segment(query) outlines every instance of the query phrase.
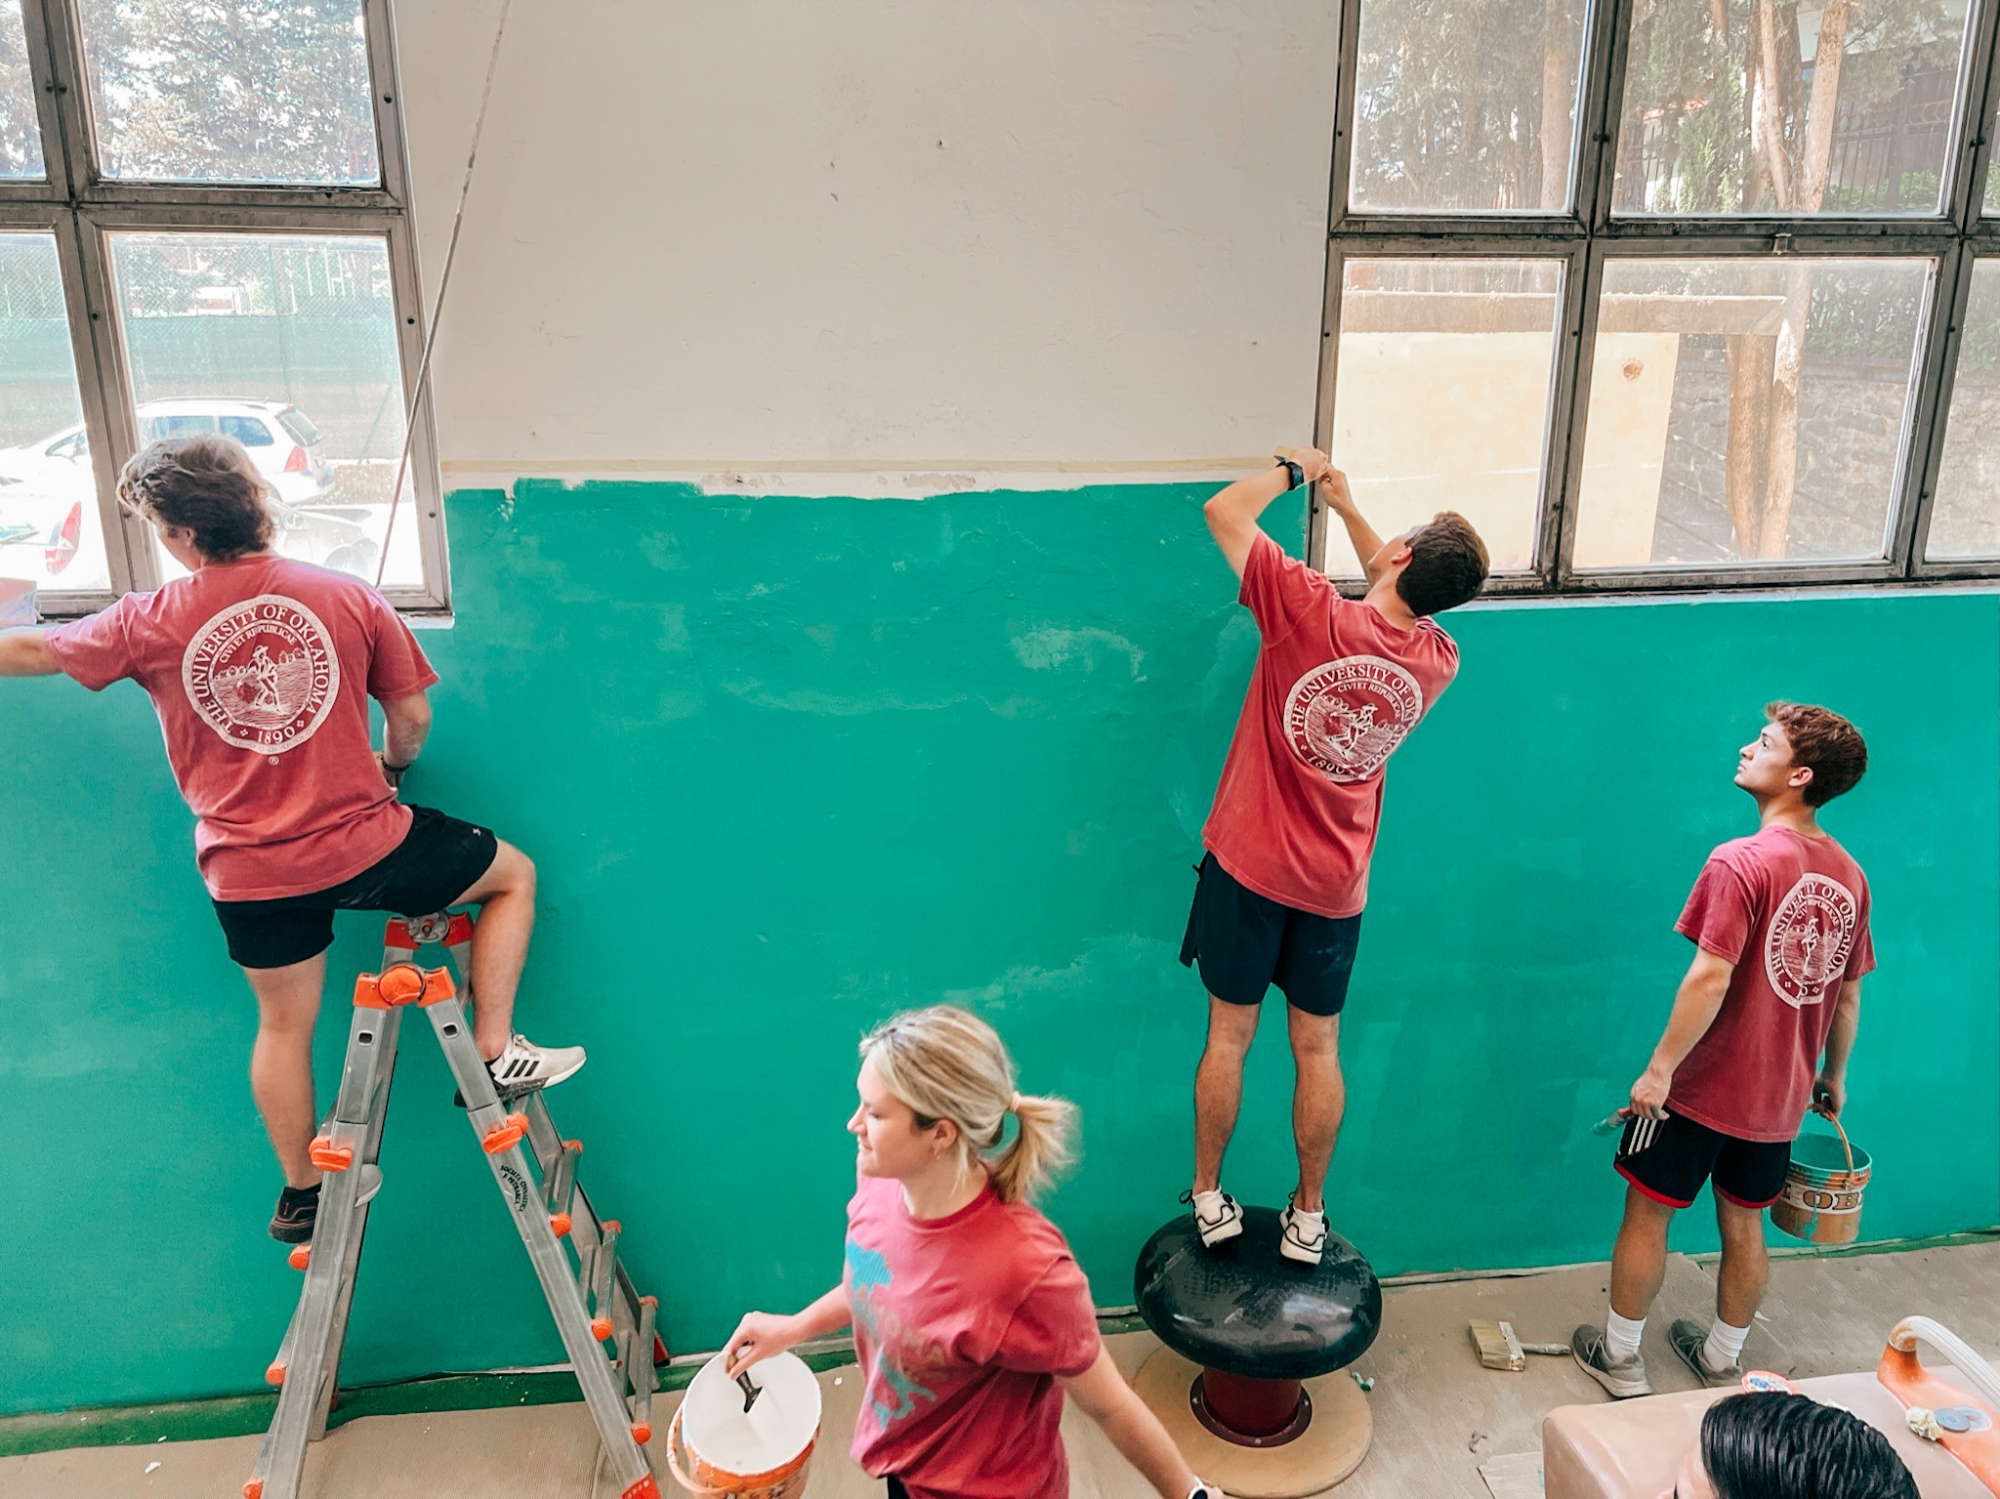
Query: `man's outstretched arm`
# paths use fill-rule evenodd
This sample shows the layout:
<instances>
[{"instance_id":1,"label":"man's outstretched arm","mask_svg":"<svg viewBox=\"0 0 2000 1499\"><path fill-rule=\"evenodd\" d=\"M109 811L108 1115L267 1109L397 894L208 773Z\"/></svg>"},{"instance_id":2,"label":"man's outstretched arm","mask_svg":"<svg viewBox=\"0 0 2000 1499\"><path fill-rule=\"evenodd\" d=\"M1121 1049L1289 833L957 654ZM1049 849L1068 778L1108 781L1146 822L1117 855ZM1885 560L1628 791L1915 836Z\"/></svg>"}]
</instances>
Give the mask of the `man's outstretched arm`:
<instances>
[{"instance_id":1,"label":"man's outstretched arm","mask_svg":"<svg viewBox=\"0 0 2000 1499\"><path fill-rule=\"evenodd\" d=\"M1203 511L1215 540L1238 577L1242 578L1258 531L1258 518L1274 499L1286 491L1289 481L1288 471L1281 463L1231 484L1206 501ZM1307 447L1292 451L1288 456L1301 467L1304 483L1313 483L1330 470L1328 455Z\"/></svg>"},{"instance_id":2,"label":"man's outstretched arm","mask_svg":"<svg viewBox=\"0 0 2000 1499\"><path fill-rule=\"evenodd\" d=\"M46 631L42 629L19 629L0 633L0 677L16 677L58 675L63 670L46 642Z\"/></svg>"},{"instance_id":3,"label":"man's outstretched arm","mask_svg":"<svg viewBox=\"0 0 2000 1499\"><path fill-rule=\"evenodd\" d=\"M1373 584L1384 569L1375 560L1382 549L1382 541L1355 505L1345 474L1330 467L1320 482L1321 499L1342 521L1368 583Z\"/></svg>"}]
</instances>

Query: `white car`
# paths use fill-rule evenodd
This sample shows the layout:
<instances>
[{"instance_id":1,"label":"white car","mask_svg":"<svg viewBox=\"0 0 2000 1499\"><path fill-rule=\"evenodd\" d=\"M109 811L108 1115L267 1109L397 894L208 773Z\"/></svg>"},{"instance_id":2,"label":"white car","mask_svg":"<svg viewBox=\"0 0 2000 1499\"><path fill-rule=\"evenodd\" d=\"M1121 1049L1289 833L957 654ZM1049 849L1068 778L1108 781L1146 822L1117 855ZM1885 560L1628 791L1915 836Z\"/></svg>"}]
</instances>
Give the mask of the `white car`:
<instances>
[{"instance_id":1,"label":"white car","mask_svg":"<svg viewBox=\"0 0 2000 1499\"><path fill-rule=\"evenodd\" d=\"M260 473L275 489L280 499L294 505L308 504L330 492L336 482L333 467L323 456L321 433L299 409L282 402L208 399L180 399L149 402L137 408L141 442L219 432L242 443ZM80 471L89 483L89 453L85 429L80 424L32 443L0 450L0 479L48 485Z\"/></svg>"},{"instance_id":2,"label":"white car","mask_svg":"<svg viewBox=\"0 0 2000 1499\"><path fill-rule=\"evenodd\" d=\"M151 401L137 409L143 441L217 431L241 441L274 492L270 506L276 526L275 546L282 554L372 579L380 545L368 534L366 509L316 506L334 488L334 471L321 455L319 430L297 408L278 402L200 400ZM98 544L95 483L84 429L78 425L31 444L0 450L0 575L24 575L44 587L56 586L88 533L93 550Z\"/></svg>"}]
</instances>

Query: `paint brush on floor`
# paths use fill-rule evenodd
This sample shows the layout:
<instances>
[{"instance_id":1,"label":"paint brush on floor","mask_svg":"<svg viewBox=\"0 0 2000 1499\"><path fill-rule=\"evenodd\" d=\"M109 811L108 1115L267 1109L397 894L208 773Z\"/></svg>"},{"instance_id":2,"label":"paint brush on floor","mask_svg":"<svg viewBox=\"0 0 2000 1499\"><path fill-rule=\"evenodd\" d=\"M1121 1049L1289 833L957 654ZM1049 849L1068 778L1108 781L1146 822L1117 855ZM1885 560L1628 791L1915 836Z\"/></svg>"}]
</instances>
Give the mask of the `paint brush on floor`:
<instances>
[{"instance_id":1,"label":"paint brush on floor","mask_svg":"<svg viewBox=\"0 0 2000 1499\"><path fill-rule=\"evenodd\" d=\"M1489 1368L1517 1372L1525 1371L1528 1354L1555 1356L1569 1355L1571 1350L1568 1344L1521 1343L1510 1321L1475 1321L1469 1324L1469 1333L1482 1365Z\"/></svg>"}]
</instances>

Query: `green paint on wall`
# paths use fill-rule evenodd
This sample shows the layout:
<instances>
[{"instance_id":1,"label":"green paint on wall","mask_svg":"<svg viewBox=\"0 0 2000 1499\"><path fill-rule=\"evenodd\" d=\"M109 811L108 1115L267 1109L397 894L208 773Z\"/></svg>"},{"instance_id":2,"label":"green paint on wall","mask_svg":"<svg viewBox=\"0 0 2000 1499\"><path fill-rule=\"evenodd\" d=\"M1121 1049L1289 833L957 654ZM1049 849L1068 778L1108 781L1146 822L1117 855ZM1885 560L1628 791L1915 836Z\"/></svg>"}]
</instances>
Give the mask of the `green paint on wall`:
<instances>
[{"instance_id":1,"label":"green paint on wall","mask_svg":"<svg viewBox=\"0 0 2000 1499\"><path fill-rule=\"evenodd\" d=\"M551 1098L601 1209L624 1220L633 1268L677 1350L716 1346L742 1310L801 1305L835 1277L852 1154L845 1132L858 1033L893 1008L945 998L981 1009L1011 1041L1029 1089L1065 1092L1084 1105L1084 1164L1048 1202L1108 1306L1129 1302L1131 1258L1187 1180L1188 1084L1202 1029L1200 985L1174 962L1207 804L1247 678L1256 636L1202 527L1196 485L890 501L707 498L681 486L531 484L452 497L457 628L423 636L442 674L437 737L405 794L490 823L540 863L543 918L519 1013L531 1036L591 1047L591 1067ZM2000 599L1934 595L1481 611L1454 616L1465 672L1396 760L1345 1038L1351 1108L1332 1193L1337 1223L1384 1272L1567 1262L1606 1254L1621 1192L1589 1125L1616 1105L1650 1047L1688 953L1670 925L1708 847L1750 826L1729 772L1770 696L1829 701L1868 731L1876 769L1826 819L1872 874L1881 972L1869 984L1850 1123L1875 1158L1867 1237L1944 1233L2000 1220L2000 1014L1994 910L2000 895ZM16 833L1 871L0 1078L21 1140L0 1302L0 1411L33 1411L255 1391L299 1284L261 1228L278 1184L243 1078L255 1018L194 877L188 832L143 694L43 681L0 693L11 749L0 814ZM559 1360L560 1349L433 1047L420 1028L406 1044L346 1366L355 1383ZM1288 1186L1288 1065L1276 1016L1259 1042L1229 1184L1246 1199L1279 1202ZM344 917L319 1057L323 1087L337 1075L345 976L380 955L372 921ZM115 1298L125 1321L108 1341L78 1318L93 1298ZM689 1218L786 1226L687 1235ZM1712 1248L1714 1231L1690 1220L1679 1248Z\"/></svg>"}]
</instances>

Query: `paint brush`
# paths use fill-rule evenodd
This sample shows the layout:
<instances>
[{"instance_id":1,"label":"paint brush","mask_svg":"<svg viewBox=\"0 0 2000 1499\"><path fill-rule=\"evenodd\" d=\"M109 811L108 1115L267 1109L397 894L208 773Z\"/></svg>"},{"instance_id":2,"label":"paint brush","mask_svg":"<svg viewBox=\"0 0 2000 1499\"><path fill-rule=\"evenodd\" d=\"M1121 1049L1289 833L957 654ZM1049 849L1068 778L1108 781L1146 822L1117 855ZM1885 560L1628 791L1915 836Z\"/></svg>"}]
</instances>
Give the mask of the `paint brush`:
<instances>
[{"instance_id":1,"label":"paint brush","mask_svg":"<svg viewBox=\"0 0 2000 1499\"><path fill-rule=\"evenodd\" d=\"M1469 1333L1483 1367L1521 1373L1526 1367L1528 1354L1558 1356L1572 1353L1567 1344L1521 1343L1510 1322L1474 1320L1469 1324Z\"/></svg>"},{"instance_id":2,"label":"paint brush","mask_svg":"<svg viewBox=\"0 0 2000 1499\"><path fill-rule=\"evenodd\" d=\"M1630 1108L1622 1108L1593 1125L1592 1132L1595 1136L1608 1135L1622 1128L1631 1116Z\"/></svg>"}]
</instances>

